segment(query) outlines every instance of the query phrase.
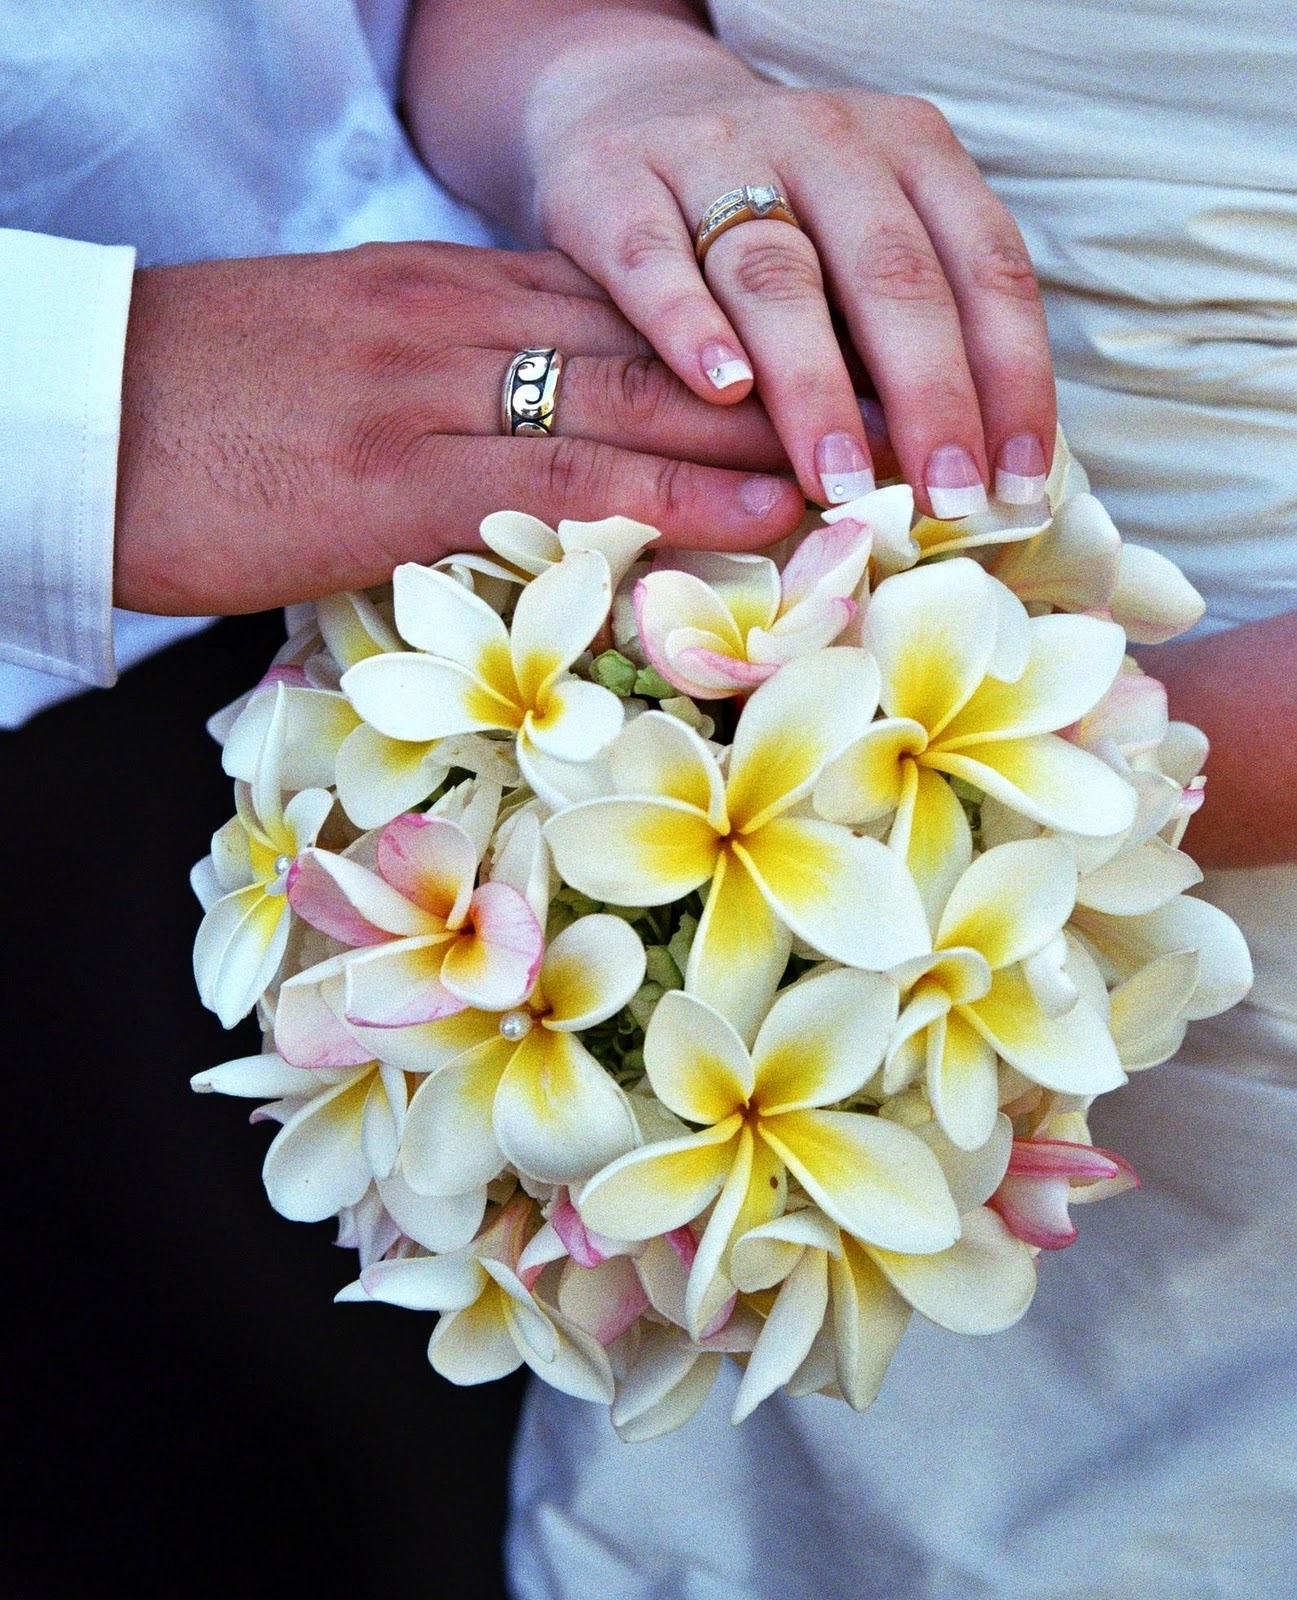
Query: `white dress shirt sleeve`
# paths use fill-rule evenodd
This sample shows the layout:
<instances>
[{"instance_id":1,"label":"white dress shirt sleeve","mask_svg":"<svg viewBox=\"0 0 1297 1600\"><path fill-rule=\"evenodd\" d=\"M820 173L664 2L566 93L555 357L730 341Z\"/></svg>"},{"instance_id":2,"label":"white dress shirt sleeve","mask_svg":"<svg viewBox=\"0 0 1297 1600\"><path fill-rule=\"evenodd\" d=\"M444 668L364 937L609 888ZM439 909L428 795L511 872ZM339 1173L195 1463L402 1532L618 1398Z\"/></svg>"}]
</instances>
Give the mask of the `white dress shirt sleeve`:
<instances>
[{"instance_id":1,"label":"white dress shirt sleeve","mask_svg":"<svg viewBox=\"0 0 1297 1600\"><path fill-rule=\"evenodd\" d=\"M115 680L112 615L112 567L123 356L135 254L133 247L91 244L10 229L0 229L0 661L90 685L109 685Z\"/></svg>"}]
</instances>

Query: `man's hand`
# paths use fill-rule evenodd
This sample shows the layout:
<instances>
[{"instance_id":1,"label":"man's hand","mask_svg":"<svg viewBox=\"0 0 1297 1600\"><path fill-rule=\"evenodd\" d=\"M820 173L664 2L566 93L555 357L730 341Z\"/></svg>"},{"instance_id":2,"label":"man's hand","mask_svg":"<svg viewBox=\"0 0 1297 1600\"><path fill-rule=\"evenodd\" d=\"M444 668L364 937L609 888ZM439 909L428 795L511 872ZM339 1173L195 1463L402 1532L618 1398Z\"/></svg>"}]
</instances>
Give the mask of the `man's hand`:
<instances>
[{"instance_id":1,"label":"man's hand","mask_svg":"<svg viewBox=\"0 0 1297 1600\"><path fill-rule=\"evenodd\" d=\"M784 456L765 414L754 401L721 412L695 396L656 359L599 288L560 255L506 253L441 244L392 244L341 252L148 269L137 273L127 340L116 540L115 600L130 609L176 614L257 610L387 580L394 565L476 546L479 519L494 509L521 508L549 521L622 513L662 528L668 543L738 549L762 546L791 532L803 513L803 498L792 483L753 473L782 466ZM519 348L553 344L567 357L553 439L499 437L499 395L507 365Z\"/></svg>"}]
</instances>

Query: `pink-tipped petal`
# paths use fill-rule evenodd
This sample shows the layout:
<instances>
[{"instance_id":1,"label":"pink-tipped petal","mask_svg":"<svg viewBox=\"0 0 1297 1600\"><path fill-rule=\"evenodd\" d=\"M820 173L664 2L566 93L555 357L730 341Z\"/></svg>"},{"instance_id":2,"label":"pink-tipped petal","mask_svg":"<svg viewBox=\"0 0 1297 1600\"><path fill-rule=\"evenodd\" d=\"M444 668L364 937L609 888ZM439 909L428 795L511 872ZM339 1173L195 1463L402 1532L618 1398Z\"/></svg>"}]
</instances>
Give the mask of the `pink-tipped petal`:
<instances>
[{"instance_id":1,"label":"pink-tipped petal","mask_svg":"<svg viewBox=\"0 0 1297 1600\"><path fill-rule=\"evenodd\" d=\"M439 1021L465 1009L465 1002L443 985L440 974L446 945L435 938L394 941L359 954L347 964L344 1012L347 1021L358 1027L399 1028Z\"/></svg>"},{"instance_id":2,"label":"pink-tipped petal","mask_svg":"<svg viewBox=\"0 0 1297 1600\"><path fill-rule=\"evenodd\" d=\"M380 833L377 848L377 864L381 878L415 904L446 921L448 926L458 927L465 917L473 890L478 862L473 842L463 828L444 818L409 812L392 820Z\"/></svg>"},{"instance_id":3,"label":"pink-tipped petal","mask_svg":"<svg viewBox=\"0 0 1297 1600\"><path fill-rule=\"evenodd\" d=\"M1138 1183L1134 1170L1124 1158L1110 1151L1069 1141L1049 1140L1014 1140L1007 1170L1010 1175L1028 1177L1059 1177L1089 1181L1110 1180L1124 1172Z\"/></svg>"},{"instance_id":4,"label":"pink-tipped petal","mask_svg":"<svg viewBox=\"0 0 1297 1600\"><path fill-rule=\"evenodd\" d=\"M583 1268L592 1268L609 1258L608 1253L599 1248L595 1241L600 1236L590 1234L564 1188L558 1204L554 1208L549 1219L551 1225L563 1243L570 1257Z\"/></svg>"},{"instance_id":5,"label":"pink-tipped petal","mask_svg":"<svg viewBox=\"0 0 1297 1600\"><path fill-rule=\"evenodd\" d=\"M441 983L465 1003L482 1010L503 1011L519 1004L532 992L544 953L544 935L528 903L518 891L503 883L489 881L474 892L470 907L472 934L464 934L449 947L441 968Z\"/></svg>"},{"instance_id":6,"label":"pink-tipped petal","mask_svg":"<svg viewBox=\"0 0 1297 1600\"><path fill-rule=\"evenodd\" d=\"M1066 1178L1007 1177L987 1204L999 1214L1011 1232L1026 1243L1042 1249L1055 1250L1065 1248L1075 1242L1077 1231L1068 1214L1070 1187Z\"/></svg>"},{"instance_id":7,"label":"pink-tipped petal","mask_svg":"<svg viewBox=\"0 0 1297 1600\"><path fill-rule=\"evenodd\" d=\"M777 669L777 663L761 664L738 659L704 646L690 645L682 649L672 650L667 658L667 667L659 669L664 677L683 692L706 698L713 698L753 689L770 677ZM674 635L667 638L669 649Z\"/></svg>"},{"instance_id":8,"label":"pink-tipped petal","mask_svg":"<svg viewBox=\"0 0 1297 1600\"><path fill-rule=\"evenodd\" d=\"M688 1224L668 1231L664 1236L679 1260L680 1264L687 1272L692 1268L697 1253L698 1241L693 1229Z\"/></svg>"},{"instance_id":9,"label":"pink-tipped petal","mask_svg":"<svg viewBox=\"0 0 1297 1600\"><path fill-rule=\"evenodd\" d=\"M364 947L385 942L393 936L366 919L346 896L336 880L321 863L314 850L302 852L289 869L286 881L288 899L293 911L312 927L350 947Z\"/></svg>"}]
</instances>

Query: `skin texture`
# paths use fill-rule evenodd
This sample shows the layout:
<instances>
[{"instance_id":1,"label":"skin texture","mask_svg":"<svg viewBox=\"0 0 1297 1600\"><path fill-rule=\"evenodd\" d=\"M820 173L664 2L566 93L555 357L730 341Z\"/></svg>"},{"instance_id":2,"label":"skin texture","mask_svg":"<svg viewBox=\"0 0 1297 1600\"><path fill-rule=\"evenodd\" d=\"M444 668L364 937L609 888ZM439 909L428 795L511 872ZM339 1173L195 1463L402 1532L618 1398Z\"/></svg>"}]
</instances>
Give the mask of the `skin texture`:
<instances>
[{"instance_id":1,"label":"skin texture","mask_svg":"<svg viewBox=\"0 0 1297 1600\"><path fill-rule=\"evenodd\" d=\"M614 511L660 526L670 543L731 548L759 547L790 533L802 516L803 500L791 483L759 473L783 464L779 443L755 400L720 415L676 379L591 281L556 253L514 254L440 244L370 245L340 253L203 263L141 271L136 277L127 340L115 558L115 600L128 608L170 615L253 611L386 581L395 565L474 546L481 517L503 507L523 507L546 520L598 518ZM497 401L507 364L518 348L553 343L568 357L557 409L562 438L500 438Z\"/></svg>"},{"instance_id":2,"label":"skin texture","mask_svg":"<svg viewBox=\"0 0 1297 1600\"><path fill-rule=\"evenodd\" d=\"M838 349L839 322L881 398L896 459L926 510L925 470L933 450L954 444L969 454L985 485L1007 439L1032 434L1049 457L1054 435L1054 391L1041 302L1021 236L936 108L924 100L860 90L789 90L758 77L707 33L695 12L674 0L547 0L422 0L411 31L405 78L410 128L431 166L458 191L521 231L560 246L600 283L687 385L713 405L733 404L751 392L747 382L716 391L705 374L718 348L746 361L807 495L824 502L815 447L827 434L847 435L868 459L849 354ZM716 241L701 276L692 256L692 229L712 199L741 182L775 182L787 194L807 231L773 221L749 221Z\"/></svg>"}]
</instances>

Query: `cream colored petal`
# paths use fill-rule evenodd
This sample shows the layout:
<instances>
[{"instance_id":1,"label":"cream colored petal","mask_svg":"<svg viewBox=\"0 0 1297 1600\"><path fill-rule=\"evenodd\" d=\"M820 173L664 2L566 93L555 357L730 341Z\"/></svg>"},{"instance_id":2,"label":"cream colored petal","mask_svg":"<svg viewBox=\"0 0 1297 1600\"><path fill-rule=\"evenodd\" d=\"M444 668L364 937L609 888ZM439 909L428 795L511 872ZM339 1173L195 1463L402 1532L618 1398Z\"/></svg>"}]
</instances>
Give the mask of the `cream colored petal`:
<instances>
[{"instance_id":1,"label":"cream colored petal","mask_svg":"<svg viewBox=\"0 0 1297 1600\"><path fill-rule=\"evenodd\" d=\"M1249 992L1253 979L1253 967L1246 943L1236 924L1221 910L1207 901L1186 894L1145 915L1134 917L1109 917L1078 911L1075 920L1095 943L1118 957L1121 966L1129 972L1160 955L1176 951L1195 950L1200 961L1199 980L1184 1013L1192 1021L1217 1014L1236 1004Z\"/></svg>"},{"instance_id":2,"label":"cream colored petal","mask_svg":"<svg viewBox=\"0 0 1297 1600\"><path fill-rule=\"evenodd\" d=\"M724 1015L746 1042L754 1038L786 967L791 944L791 934L742 863L729 851L720 854L701 920L690 951L686 973L687 989Z\"/></svg>"},{"instance_id":3,"label":"cream colored petal","mask_svg":"<svg viewBox=\"0 0 1297 1600\"><path fill-rule=\"evenodd\" d=\"M1055 735L1045 734L1016 740L967 745L956 751L930 749L922 759L933 768L964 780L1032 820L1057 829L1088 836L1118 833L1130 825L1136 813L1135 789L1100 760Z\"/></svg>"},{"instance_id":4,"label":"cream colored petal","mask_svg":"<svg viewBox=\"0 0 1297 1600\"><path fill-rule=\"evenodd\" d=\"M1082 998L1064 1016L1051 1018L1038 1004L1018 966L996 972L990 993L981 1000L960 1008L961 1014L1011 1066L1034 1081L1065 1093L1096 1094L1114 1089L1126 1080L1104 1019Z\"/></svg>"},{"instance_id":5,"label":"cream colored petal","mask_svg":"<svg viewBox=\"0 0 1297 1600\"><path fill-rule=\"evenodd\" d=\"M863 651L836 646L789 663L755 691L742 711L734 737L727 784L727 805L733 828L747 833L810 793L824 766L867 729L877 703L877 667Z\"/></svg>"},{"instance_id":6,"label":"cream colored petal","mask_svg":"<svg viewBox=\"0 0 1297 1600\"><path fill-rule=\"evenodd\" d=\"M231 1028L251 1010L274 977L287 947L290 919L285 896L267 894L259 883L221 897L205 914L195 940L193 956L195 978L203 1004L216 1013L224 1027Z\"/></svg>"},{"instance_id":7,"label":"cream colored petal","mask_svg":"<svg viewBox=\"0 0 1297 1600\"><path fill-rule=\"evenodd\" d=\"M1009 545L997 556L991 571L1025 602L1050 605L1069 612L1087 612L1106 608L1113 592L1122 545L1120 537L1105 509L1092 494L1077 494L1061 504L1051 525L1027 542Z\"/></svg>"},{"instance_id":8,"label":"cream colored petal","mask_svg":"<svg viewBox=\"0 0 1297 1600\"><path fill-rule=\"evenodd\" d=\"M1200 962L1196 951L1184 950L1157 957L1112 990L1109 1025L1123 1065L1129 1072L1161 1063L1178 1047L1185 1030L1185 1014L1198 983Z\"/></svg>"},{"instance_id":9,"label":"cream colored petal","mask_svg":"<svg viewBox=\"0 0 1297 1600\"><path fill-rule=\"evenodd\" d=\"M684 1424L697 1412L710 1391L722 1363L720 1354L698 1351L680 1330L649 1324L644 1329L635 1363L619 1381L611 1416L612 1424L623 1442L638 1442L656 1437Z\"/></svg>"},{"instance_id":10,"label":"cream colored petal","mask_svg":"<svg viewBox=\"0 0 1297 1600\"><path fill-rule=\"evenodd\" d=\"M655 1009L644 1039L644 1065L657 1096L674 1113L689 1122L710 1126L746 1109L753 1087L753 1071L748 1051L734 1028L720 1013L693 994L676 990L665 992Z\"/></svg>"},{"instance_id":11,"label":"cream colored petal","mask_svg":"<svg viewBox=\"0 0 1297 1600\"><path fill-rule=\"evenodd\" d=\"M497 1176L506 1163L493 1132L492 1115L497 1086L513 1054L514 1045L498 1036L468 1051L422 1083L410 1102L403 1131L401 1169L406 1182L417 1194L450 1195L474 1192Z\"/></svg>"},{"instance_id":12,"label":"cream colored petal","mask_svg":"<svg viewBox=\"0 0 1297 1600\"><path fill-rule=\"evenodd\" d=\"M780 576L776 565L767 556L751 553L698 550L677 550L658 558L674 569L689 574L702 582L718 597L742 639L754 627L770 627L777 614L781 595Z\"/></svg>"},{"instance_id":13,"label":"cream colored petal","mask_svg":"<svg viewBox=\"0 0 1297 1600\"><path fill-rule=\"evenodd\" d=\"M842 1257L829 1262L838 1385L846 1401L857 1411L865 1409L876 1397L911 1316L910 1308L875 1265L863 1248L850 1238L844 1238Z\"/></svg>"},{"instance_id":14,"label":"cream colored petal","mask_svg":"<svg viewBox=\"0 0 1297 1600\"><path fill-rule=\"evenodd\" d=\"M521 725L523 713L464 667L421 654L407 653L371 657L352 668L342 677L342 689L365 722L392 739L425 742L454 734L495 729L515 729Z\"/></svg>"},{"instance_id":15,"label":"cream colored petal","mask_svg":"<svg viewBox=\"0 0 1297 1600\"><path fill-rule=\"evenodd\" d=\"M899 1006L896 985L876 974L844 968L807 976L780 994L758 1033L753 1049L754 1101L764 1115L831 1104L855 1093L873 1074L881 1062Z\"/></svg>"},{"instance_id":16,"label":"cream colored petal","mask_svg":"<svg viewBox=\"0 0 1297 1600\"><path fill-rule=\"evenodd\" d=\"M731 1275L737 1288L746 1293L758 1292L772 1287L784 1280L806 1250L833 1255L841 1255L841 1236L837 1225L816 1208L807 1207L780 1216L737 1237L731 1256Z\"/></svg>"},{"instance_id":17,"label":"cream colored petal","mask_svg":"<svg viewBox=\"0 0 1297 1600\"><path fill-rule=\"evenodd\" d=\"M943 750L957 750L973 743L1051 732L1076 722L1102 700L1118 674L1125 654L1125 638L1120 628L1101 619L1060 614L1033 619L1030 623L1030 654L1021 677L1009 683L988 676L944 729L939 740Z\"/></svg>"},{"instance_id":18,"label":"cream colored petal","mask_svg":"<svg viewBox=\"0 0 1297 1600\"><path fill-rule=\"evenodd\" d=\"M643 944L634 929L620 917L599 913L579 918L556 936L547 948L538 981L551 1011L545 1019L546 1027L567 1032L592 1027L612 1016L628 1002L643 982L646 959Z\"/></svg>"},{"instance_id":19,"label":"cream colored petal","mask_svg":"<svg viewBox=\"0 0 1297 1600\"><path fill-rule=\"evenodd\" d=\"M419 650L455 663L478 676L483 656L506 646L508 635L504 624L492 608L448 574L411 562L397 567L392 577L396 627L402 638Z\"/></svg>"},{"instance_id":20,"label":"cream colored petal","mask_svg":"<svg viewBox=\"0 0 1297 1600\"><path fill-rule=\"evenodd\" d=\"M484 544L514 566L534 577L562 557L563 549L556 532L538 518L516 511L501 511L485 516L479 528Z\"/></svg>"},{"instance_id":21,"label":"cream colored petal","mask_svg":"<svg viewBox=\"0 0 1297 1600\"><path fill-rule=\"evenodd\" d=\"M918 888L930 925L935 926L951 891L972 860L973 837L964 808L948 782L938 772L913 762L907 764L906 802L900 807L888 840L889 847L903 858Z\"/></svg>"},{"instance_id":22,"label":"cream colored petal","mask_svg":"<svg viewBox=\"0 0 1297 1600\"><path fill-rule=\"evenodd\" d=\"M917 888L903 862L885 846L868 837L856 837L840 825L811 819L779 817L732 846L782 921L812 947L832 959L869 970L883 971L928 949L929 932Z\"/></svg>"},{"instance_id":23,"label":"cream colored petal","mask_svg":"<svg viewBox=\"0 0 1297 1600\"><path fill-rule=\"evenodd\" d=\"M712 1128L677 1139L660 1142L631 1151L597 1174L573 1199L586 1226L613 1238L624 1240L649 1239L682 1226L698 1217L719 1193L733 1164L742 1122L737 1115Z\"/></svg>"},{"instance_id":24,"label":"cream colored petal","mask_svg":"<svg viewBox=\"0 0 1297 1600\"><path fill-rule=\"evenodd\" d=\"M578 549L544 571L524 588L516 604L511 631L510 647L515 676L525 705L536 706L542 693L587 648L607 616L612 594L608 562L598 551Z\"/></svg>"},{"instance_id":25,"label":"cream colored petal","mask_svg":"<svg viewBox=\"0 0 1297 1600\"><path fill-rule=\"evenodd\" d=\"M490 1283L475 1303L467 1308L442 1315L432 1335L428 1347L428 1359L434 1370L449 1381L458 1385L472 1385L493 1381L518 1369L523 1363L523 1355L511 1334L505 1315L506 1298L496 1283Z\"/></svg>"},{"instance_id":26,"label":"cream colored petal","mask_svg":"<svg viewBox=\"0 0 1297 1600\"><path fill-rule=\"evenodd\" d=\"M638 1144L638 1134L623 1091L573 1035L537 1028L519 1043L500 1081L494 1101L493 1124L497 1142L508 1160L521 1172L541 1182L577 1184Z\"/></svg>"},{"instance_id":27,"label":"cream colored petal","mask_svg":"<svg viewBox=\"0 0 1297 1600\"><path fill-rule=\"evenodd\" d=\"M814 790L814 809L825 819L850 825L863 824L888 815L901 803L907 766L906 758L924 750L927 740L923 727L913 720L889 718L874 723L825 768Z\"/></svg>"},{"instance_id":28,"label":"cream colored petal","mask_svg":"<svg viewBox=\"0 0 1297 1600\"><path fill-rule=\"evenodd\" d=\"M759 1132L799 1181L810 1197L842 1228L865 1241L889 1248L923 1253L946 1248L959 1234L958 1218L940 1167L926 1145L908 1130L877 1117L859 1113L813 1110L788 1113L760 1120Z\"/></svg>"},{"instance_id":29,"label":"cream colored petal","mask_svg":"<svg viewBox=\"0 0 1297 1600\"><path fill-rule=\"evenodd\" d=\"M967 947L980 953L992 969L1008 966L1041 949L1059 932L1072 910L1076 893L1076 870L1070 851L1060 841L1042 839L1011 842L986 851L964 872L950 894L937 929L937 948Z\"/></svg>"},{"instance_id":30,"label":"cream colored petal","mask_svg":"<svg viewBox=\"0 0 1297 1600\"><path fill-rule=\"evenodd\" d=\"M661 905L680 899L712 878L720 848L716 832L701 811L676 801L613 797L580 803L555 815L543 829L560 877L568 884L600 901L627 906ZM591 849L591 840L598 840L598 849Z\"/></svg>"},{"instance_id":31,"label":"cream colored petal","mask_svg":"<svg viewBox=\"0 0 1297 1600\"><path fill-rule=\"evenodd\" d=\"M336 765L337 796L351 821L364 830L381 827L398 815L419 805L445 780L449 769L440 756L441 741L408 742L391 739L362 722L348 735L339 748Z\"/></svg>"},{"instance_id":32,"label":"cream colored petal","mask_svg":"<svg viewBox=\"0 0 1297 1600\"><path fill-rule=\"evenodd\" d=\"M1114 621L1122 626L1131 642L1137 644L1154 644L1164 642L1185 631L1202 618L1206 608L1205 601L1175 564L1160 553L1146 548L1127 544L1122 547L1115 586L1110 605Z\"/></svg>"},{"instance_id":33,"label":"cream colored petal","mask_svg":"<svg viewBox=\"0 0 1297 1600\"><path fill-rule=\"evenodd\" d=\"M372 1174L362 1145L361 1123L372 1072L361 1068L334 1087L312 1098L285 1123L267 1152L262 1176L270 1203L279 1214L295 1221L319 1221L333 1216L343 1207L357 1202L368 1187Z\"/></svg>"},{"instance_id":34,"label":"cream colored petal","mask_svg":"<svg viewBox=\"0 0 1297 1600\"><path fill-rule=\"evenodd\" d=\"M717 829L725 825L724 782L715 758L704 740L676 717L650 710L629 723L608 753L612 781L619 793L628 796L666 798L694 807L706 814Z\"/></svg>"},{"instance_id":35,"label":"cream colored petal","mask_svg":"<svg viewBox=\"0 0 1297 1600\"><path fill-rule=\"evenodd\" d=\"M888 716L914 719L935 738L983 681L995 647L997 608L992 581L973 560L960 557L886 578L871 598L865 622L865 642L878 661L882 680L881 703Z\"/></svg>"},{"instance_id":36,"label":"cream colored petal","mask_svg":"<svg viewBox=\"0 0 1297 1600\"><path fill-rule=\"evenodd\" d=\"M631 567L648 546L661 538L658 529L619 514L592 521L562 519L557 526L558 541L564 553L584 549L600 551L608 562L613 588L617 588Z\"/></svg>"},{"instance_id":37,"label":"cream colored petal","mask_svg":"<svg viewBox=\"0 0 1297 1600\"><path fill-rule=\"evenodd\" d=\"M995 1128L998 1106L997 1053L956 1010L936 1019L927 1032L927 1090L936 1118L952 1142L961 1150L974 1151L987 1142Z\"/></svg>"},{"instance_id":38,"label":"cream colored petal","mask_svg":"<svg viewBox=\"0 0 1297 1600\"><path fill-rule=\"evenodd\" d=\"M764 1400L789 1381L805 1359L823 1323L828 1306L828 1257L823 1251L805 1250L795 1268L782 1286L747 1365L737 1393L731 1419L734 1424L742 1422Z\"/></svg>"},{"instance_id":39,"label":"cream colored petal","mask_svg":"<svg viewBox=\"0 0 1297 1600\"><path fill-rule=\"evenodd\" d=\"M1202 881L1202 872L1188 856L1156 837L1122 851L1096 870L1085 875L1078 884L1077 904L1114 915L1137 915L1152 911Z\"/></svg>"},{"instance_id":40,"label":"cream colored petal","mask_svg":"<svg viewBox=\"0 0 1297 1600\"><path fill-rule=\"evenodd\" d=\"M623 726L624 708L618 697L602 686L569 676L561 676L543 691L540 706L527 712L522 729L523 740L553 759L580 763L592 759L613 742Z\"/></svg>"},{"instance_id":41,"label":"cream colored petal","mask_svg":"<svg viewBox=\"0 0 1297 1600\"><path fill-rule=\"evenodd\" d=\"M894 1287L916 1310L938 1325L965 1336L997 1333L1017 1322L1029 1307L1036 1285L1035 1263L1030 1249L1010 1233L997 1215L984 1207L963 1216L961 1237L949 1250L925 1256L900 1255L871 1247L869 1254Z\"/></svg>"}]
</instances>

